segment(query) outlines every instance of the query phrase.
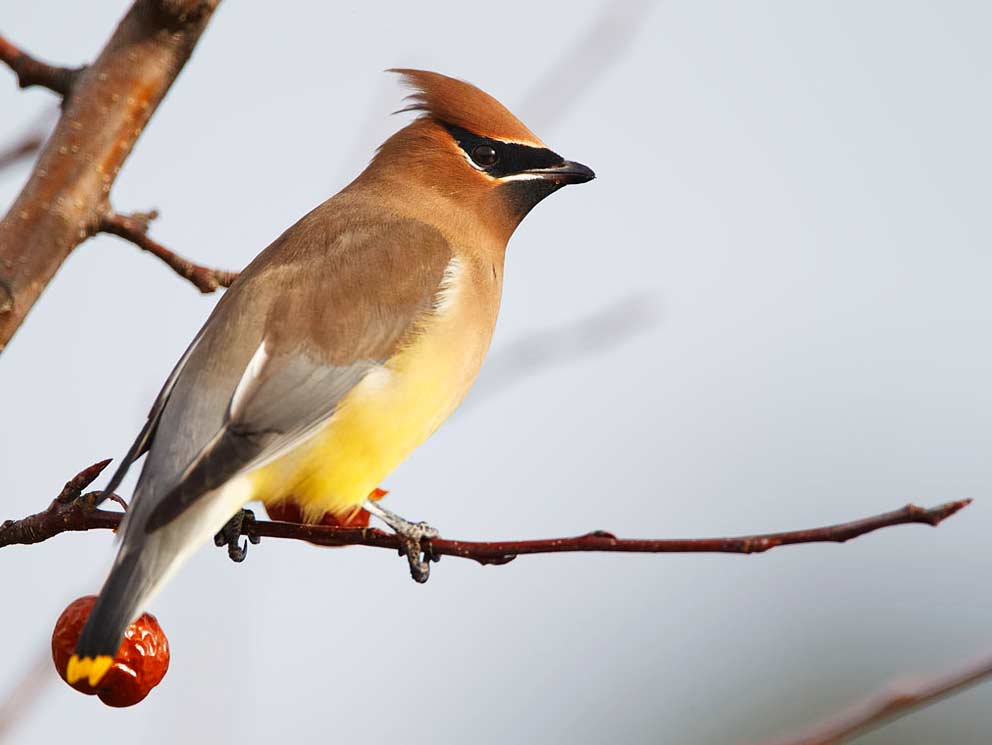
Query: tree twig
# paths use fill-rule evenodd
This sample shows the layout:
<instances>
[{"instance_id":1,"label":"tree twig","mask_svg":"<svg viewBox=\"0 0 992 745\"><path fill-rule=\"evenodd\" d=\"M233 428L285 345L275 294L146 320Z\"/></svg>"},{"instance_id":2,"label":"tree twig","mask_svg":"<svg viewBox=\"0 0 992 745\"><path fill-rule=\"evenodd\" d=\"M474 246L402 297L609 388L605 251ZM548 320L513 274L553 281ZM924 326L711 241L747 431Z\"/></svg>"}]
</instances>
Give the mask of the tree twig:
<instances>
[{"instance_id":1,"label":"tree twig","mask_svg":"<svg viewBox=\"0 0 992 745\"><path fill-rule=\"evenodd\" d=\"M56 129L43 148L31 176L0 225L0 352L4 349L60 266L74 249L97 230L102 216L109 211L108 194L121 168L140 135L188 59L220 0L136 0L111 36L98 58L75 77ZM27 64L22 53L5 40L2 58L18 70Z\"/></svg>"},{"instance_id":2,"label":"tree twig","mask_svg":"<svg viewBox=\"0 0 992 745\"><path fill-rule=\"evenodd\" d=\"M933 704L970 686L992 679L992 654L970 661L957 669L926 679L892 684L885 690L842 713L816 725L801 734L766 741L761 745L838 745L892 720L906 715L922 707Z\"/></svg>"},{"instance_id":3,"label":"tree twig","mask_svg":"<svg viewBox=\"0 0 992 745\"><path fill-rule=\"evenodd\" d=\"M779 546L823 542L843 542L883 528L910 523L921 523L935 526L969 504L970 500L964 499L926 508L910 504L900 509L859 520L811 529L745 536L677 539L622 539L602 530L572 537L514 541L482 542L436 539L430 541L426 551L431 557L450 556L474 560L482 564L505 564L520 555L571 552L690 553L760 553ZM97 529L116 529L122 517L121 513L95 509L94 504L99 492L81 493L110 461L102 461L86 469L69 481L61 493L45 511L16 521L9 520L0 526L0 546L40 542L64 532ZM323 546L360 545L398 550L402 545L395 535L370 528L350 528L257 520L245 521L242 534L252 538L270 537L300 540Z\"/></svg>"},{"instance_id":4,"label":"tree twig","mask_svg":"<svg viewBox=\"0 0 992 745\"><path fill-rule=\"evenodd\" d=\"M64 97L68 96L76 79L84 68L73 68L61 67L45 63L33 58L0 34L0 61L6 64L17 76L19 87L24 88L35 86L45 87Z\"/></svg>"},{"instance_id":5,"label":"tree twig","mask_svg":"<svg viewBox=\"0 0 992 745\"><path fill-rule=\"evenodd\" d=\"M8 520L0 525L0 546L11 544L20 544L24 545L37 543L65 531L78 531L91 529L90 522L96 513L96 491L85 495L82 491L94 481L112 460L106 459L85 468L68 481L46 510L20 520ZM122 499L116 495L109 495L108 498L126 506Z\"/></svg>"},{"instance_id":6,"label":"tree twig","mask_svg":"<svg viewBox=\"0 0 992 745\"><path fill-rule=\"evenodd\" d=\"M156 218L158 214L155 210L147 213L138 213L127 215L110 212L102 217L98 227L99 231L118 236L159 258L177 274L189 281L203 293L212 293L220 287L229 287L239 273L210 268L196 264L170 250L147 235L149 221Z\"/></svg>"}]
</instances>

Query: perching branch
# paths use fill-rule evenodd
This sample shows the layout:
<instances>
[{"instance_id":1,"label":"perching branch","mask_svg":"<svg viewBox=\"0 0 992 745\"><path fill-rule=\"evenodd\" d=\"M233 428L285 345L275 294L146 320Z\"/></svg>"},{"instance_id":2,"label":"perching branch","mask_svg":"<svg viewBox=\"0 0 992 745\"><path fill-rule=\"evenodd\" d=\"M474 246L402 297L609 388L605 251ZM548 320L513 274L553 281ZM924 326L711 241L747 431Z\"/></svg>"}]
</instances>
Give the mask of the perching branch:
<instances>
[{"instance_id":1,"label":"perching branch","mask_svg":"<svg viewBox=\"0 0 992 745\"><path fill-rule=\"evenodd\" d=\"M763 745L838 745L892 720L906 715L919 708L933 704L970 686L992 679L992 656L985 656L974 660L955 670L915 682L894 683L886 690L834 717L815 726L803 733L764 742Z\"/></svg>"},{"instance_id":2,"label":"perching branch","mask_svg":"<svg viewBox=\"0 0 992 745\"><path fill-rule=\"evenodd\" d=\"M68 68L51 65L32 58L1 35L0 36L0 61L6 64L17 75L19 87L26 88L36 85L47 88L64 97L68 96L75 81L84 68Z\"/></svg>"},{"instance_id":3,"label":"perching branch","mask_svg":"<svg viewBox=\"0 0 992 745\"><path fill-rule=\"evenodd\" d=\"M94 62L76 74L51 73L54 69L28 57L4 39L0 48L0 58L15 70L22 84L36 83L72 93L64 99L62 114L55 130L44 147L31 176L0 225L0 352L5 348L48 283L75 247L99 230L103 216L109 212L108 192L145 126L182 69L220 0L136 0Z\"/></svg>"},{"instance_id":4,"label":"perching branch","mask_svg":"<svg viewBox=\"0 0 992 745\"><path fill-rule=\"evenodd\" d=\"M922 523L935 526L969 504L971 500L964 499L928 508L909 505L897 510L855 521L806 530L733 537L678 539L622 539L601 530L574 537L516 541L484 542L433 539L424 547L427 555L435 559L445 555L474 560L482 564L505 564L520 555L567 552L688 553L760 553L779 546L823 542L843 542L882 528L911 523ZM81 494L110 461L101 461L76 475L46 510L17 521L8 521L0 525L0 546L37 543L64 532L97 529L117 529L123 514L94 508L97 492ZM402 544L395 535L369 528L344 528L273 521L245 520L241 534L252 539L264 537L301 540L324 546L360 545L399 550Z\"/></svg>"},{"instance_id":5,"label":"perching branch","mask_svg":"<svg viewBox=\"0 0 992 745\"><path fill-rule=\"evenodd\" d=\"M159 215L156 210L146 213L137 213L130 215L124 215L112 212L103 215L97 229L101 232L112 234L127 240L160 259L179 275L192 283L203 293L210 293L221 287L229 287L239 273L209 268L194 263L170 250L147 235L148 223Z\"/></svg>"}]
</instances>

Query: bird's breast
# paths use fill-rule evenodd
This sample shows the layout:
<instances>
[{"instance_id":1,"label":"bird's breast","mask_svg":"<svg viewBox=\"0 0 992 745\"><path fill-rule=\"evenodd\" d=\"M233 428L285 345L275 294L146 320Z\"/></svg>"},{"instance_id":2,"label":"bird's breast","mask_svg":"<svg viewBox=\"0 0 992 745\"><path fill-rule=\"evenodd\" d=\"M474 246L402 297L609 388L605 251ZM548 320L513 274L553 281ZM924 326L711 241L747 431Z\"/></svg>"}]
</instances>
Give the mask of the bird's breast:
<instances>
[{"instance_id":1,"label":"bird's breast","mask_svg":"<svg viewBox=\"0 0 992 745\"><path fill-rule=\"evenodd\" d=\"M291 498L302 506L308 519L318 519L324 512L343 513L356 509L382 480L441 425L461 402L477 376L490 343L499 302L498 278L481 276L476 265L456 258L449 265L431 312L424 317L406 344L387 363L373 369L346 395L325 427L301 447L262 469L253 480L259 497L269 504Z\"/></svg>"}]
</instances>

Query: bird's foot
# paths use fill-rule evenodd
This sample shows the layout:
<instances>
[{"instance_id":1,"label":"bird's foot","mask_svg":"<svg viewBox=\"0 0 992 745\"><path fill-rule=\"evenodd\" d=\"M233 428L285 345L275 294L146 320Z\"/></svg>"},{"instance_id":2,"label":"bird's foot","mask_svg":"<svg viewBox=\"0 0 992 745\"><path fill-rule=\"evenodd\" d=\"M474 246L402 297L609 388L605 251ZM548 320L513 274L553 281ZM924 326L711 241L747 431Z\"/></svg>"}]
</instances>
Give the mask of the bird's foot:
<instances>
[{"instance_id":1,"label":"bird's foot","mask_svg":"<svg viewBox=\"0 0 992 745\"><path fill-rule=\"evenodd\" d=\"M229 558L236 563L243 562L247 555L249 542L257 545L261 539L245 529L255 522L254 513L248 509L240 509L214 537L216 547L227 546ZM239 545L239 540L243 534L248 539Z\"/></svg>"},{"instance_id":2,"label":"bird's foot","mask_svg":"<svg viewBox=\"0 0 992 745\"><path fill-rule=\"evenodd\" d=\"M430 539L441 537L439 531L424 522L411 522L381 507L368 499L364 505L364 509L384 522L395 532L400 541L400 554L407 557L412 578L419 583L425 583L429 578L431 561L438 561L431 548Z\"/></svg>"}]
</instances>

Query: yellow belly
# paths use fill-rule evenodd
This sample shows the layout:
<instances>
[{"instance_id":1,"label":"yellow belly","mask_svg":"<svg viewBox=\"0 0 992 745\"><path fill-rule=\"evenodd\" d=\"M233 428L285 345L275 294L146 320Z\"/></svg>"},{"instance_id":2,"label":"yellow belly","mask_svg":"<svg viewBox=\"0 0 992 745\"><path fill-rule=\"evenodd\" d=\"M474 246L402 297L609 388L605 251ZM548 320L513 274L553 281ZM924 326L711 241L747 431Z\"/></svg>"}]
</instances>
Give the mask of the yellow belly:
<instances>
[{"instance_id":1,"label":"yellow belly","mask_svg":"<svg viewBox=\"0 0 992 745\"><path fill-rule=\"evenodd\" d=\"M366 376L341 402L324 428L296 449L251 474L253 493L269 506L291 498L303 508L306 520L316 520L326 512L345 514L357 510L376 486L436 430L459 404L477 374L488 343L488 334L468 334L455 323L440 323L420 336L415 343Z\"/></svg>"}]
</instances>

